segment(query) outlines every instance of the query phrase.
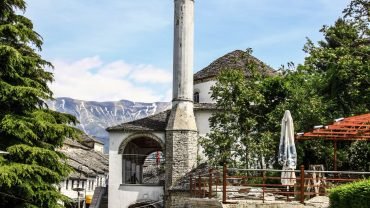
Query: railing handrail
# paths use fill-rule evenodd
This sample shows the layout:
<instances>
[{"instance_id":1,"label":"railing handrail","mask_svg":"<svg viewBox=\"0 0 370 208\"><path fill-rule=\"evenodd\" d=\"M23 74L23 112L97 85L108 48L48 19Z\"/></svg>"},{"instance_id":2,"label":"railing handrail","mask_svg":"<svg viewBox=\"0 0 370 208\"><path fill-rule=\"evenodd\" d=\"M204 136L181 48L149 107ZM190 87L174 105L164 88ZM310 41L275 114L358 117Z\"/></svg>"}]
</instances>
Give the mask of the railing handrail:
<instances>
[{"instance_id":1,"label":"railing handrail","mask_svg":"<svg viewBox=\"0 0 370 208\"><path fill-rule=\"evenodd\" d=\"M222 195L222 203L232 203L227 201L227 194L230 192L240 192L237 190L230 190L226 188L229 186L235 186L235 184L244 186L257 187L261 189L255 192L262 194L262 201L265 202L265 193L273 193L286 195L286 200L290 201L291 196L299 196L299 201L303 204L307 196L318 195L323 193L321 189L322 187L324 190L324 194L327 194L326 189L335 183L335 184L359 180L363 178L367 178L370 176L370 172L350 171L337 171L305 170L303 165L299 166L299 170L261 169L228 168L226 164L220 169L217 167L211 167L207 169L208 172L201 171L196 173L189 174L190 192L191 196L212 198L215 191L216 194L221 191ZM292 173L292 177L286 176L282 177L268 176L266 172L282 172L299 173L296 178ZM287 185L274 182L267 182L268 179L294 179L294 184ZM241 172L233 174L228 174L230 170L235 171L253 171L262 173L262 175L256 176ZM257 178L262 179L262 182L258 182L252 181L252 184L247 180ZM351 175L367 175L362 177L354 176L356 177L346 177L346 174ZM333 176L328 176L324 177L324 175L319 173L333 174ZM288 191L280 190L280 187L287 187ZM242 181L233 181L229 179L242 179ZM268 189L277 189L277 191L272 191ZM328 181L332 181L333 183L326 184ZM314 174L306 174L309 173L316 173L316 177ZM292 191L288 190L292 187ZM216 186L215 190L213 186ZM220 191L218 188L219 185Z\"/></svg>"},{"instance_id":2,"label":"railing handrail","mask_svg":"<svg viewBox=\"0 0 370 208\"><path fill-rule=\"evenodd\" d=\"M370 175L370 172L366 172L350 171L321 171L309 170L305 170L306 173L326 173L341 174L357 174Z\"/></svg>"},{"instance_id":3,"label":"railing handrail","mask_svg":"<svg viewBox=\"0 0 370 208\"><path fill-rule=\"evenodd\" d=\"M309 170L304 170L305 173L325 173L342 174L357 174L362 175L360 174L366 175L370 175L370 172L352 171L327 171ZM294 172L298 173L301 171L299 170L291 170L273 169L252 169L234 168L228 168L228 170L234 170L249 171L253 171L264 172L262 171L269 172Z\"/></svg>"}]
</instances>

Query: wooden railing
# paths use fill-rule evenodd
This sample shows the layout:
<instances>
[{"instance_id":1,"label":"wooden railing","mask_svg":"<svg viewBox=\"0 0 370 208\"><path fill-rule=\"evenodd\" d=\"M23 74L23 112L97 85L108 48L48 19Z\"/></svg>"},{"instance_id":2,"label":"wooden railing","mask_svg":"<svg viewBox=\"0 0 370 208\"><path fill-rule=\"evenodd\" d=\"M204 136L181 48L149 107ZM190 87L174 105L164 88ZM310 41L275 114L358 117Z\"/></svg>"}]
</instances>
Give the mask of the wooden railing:
<instances>
[{"instance_id":1,"label":"wooden railing","mask_svg":"<svg viewBox=\"0 0 370 208\"><path fill-rule=\"evenodd\" d=\"M249 169L227 168L225 164L225 167L209 169L207 173L191 174L189 177L190 193L192 197L206 198L218 198L224 203L232 203L236 200L255 199L265 202L266 198L271 197L275 200L298 201L302 203L313 196L329 195L327 190L340 184L370 178L370 172L338 171L319 171L305 170L303 165L299 170L293 170L259 169ZM280 176L282 172L294 172L297 178L283 178ZM280 179L294 179L295 183L291 185L284 185L280 183ZM236 193L234 195L229 193Z\"/></svg>"}]
</instances>

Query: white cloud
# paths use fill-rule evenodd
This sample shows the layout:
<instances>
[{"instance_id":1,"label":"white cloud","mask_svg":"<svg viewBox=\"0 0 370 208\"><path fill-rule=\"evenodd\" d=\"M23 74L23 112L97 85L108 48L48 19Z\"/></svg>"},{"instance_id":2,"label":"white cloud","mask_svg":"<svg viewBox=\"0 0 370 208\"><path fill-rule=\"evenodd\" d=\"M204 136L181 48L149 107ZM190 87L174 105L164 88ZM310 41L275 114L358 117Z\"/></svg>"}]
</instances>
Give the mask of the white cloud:
<instances>
[{"instance_id":1,"label":"white cloud","mask_svg":"<svg viewBox=\"0 0 370 208\"><path fill-rule=\"evenodd\" d=\"M54 97L71 97L76 99L102 101L110 101L124 99L135 101L147 102L164 101L168 101L168 93L163 93L159 89L170 89L171 75L168 71L149 65L137 65L125 63L124 61L120 60L109 63L105 63L97 56L93 57L89 57L79 60L71 62L63 60L57 60L53 62L55 67L54 74L55 81L50 86L54 93Z\"/></svg>"},{"instance_id":2,"label":"white cloud","mask_svg":"<svg viewBox=\"0 0 370 208\"><path fill-rule=\"evenodd\" d=\"M170 83L172 80L172 75L166 71L162 70L163 69L156 68L150 65L138 65L135 70L133 70L130 76L132 79L138 82L145 83L145 82L152 83Z\"/></svg>"}]
</instances>

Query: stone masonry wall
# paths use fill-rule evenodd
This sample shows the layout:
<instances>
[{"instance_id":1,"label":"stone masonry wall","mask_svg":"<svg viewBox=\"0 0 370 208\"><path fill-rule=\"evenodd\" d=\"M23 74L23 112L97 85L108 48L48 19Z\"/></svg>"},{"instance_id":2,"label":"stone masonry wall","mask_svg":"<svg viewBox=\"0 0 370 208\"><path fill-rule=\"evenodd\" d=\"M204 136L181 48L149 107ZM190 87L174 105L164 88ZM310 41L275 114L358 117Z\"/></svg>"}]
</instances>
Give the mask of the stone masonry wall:
<instances>
[{"instance_id":1,"label":"stone masonry wall","mask_svg":"<svg viewBox=\"0 0 370 208\"><path fill-rule=\"evenodd\" d=\"M197 160L196 161L197 155L197 141L198 135L196 131L182 131L176 130L178 131L166 131L166 149L165 153L166 161L166 190L170 190L174 186L175 186L177 181L193 168L196 166Z\"/></svg>"},{"instance_id":2,"label":"stone masonry wall","mask_svg":"<svg viewBox=\"0 0 370 208\"><path fill-rule=\"evenodd\" d=\"M189 201L190 195L189 191L168 191L168 194L165 200L165 208L182 208L186 207L187 202Z\"/></svg>"}]
</instances>

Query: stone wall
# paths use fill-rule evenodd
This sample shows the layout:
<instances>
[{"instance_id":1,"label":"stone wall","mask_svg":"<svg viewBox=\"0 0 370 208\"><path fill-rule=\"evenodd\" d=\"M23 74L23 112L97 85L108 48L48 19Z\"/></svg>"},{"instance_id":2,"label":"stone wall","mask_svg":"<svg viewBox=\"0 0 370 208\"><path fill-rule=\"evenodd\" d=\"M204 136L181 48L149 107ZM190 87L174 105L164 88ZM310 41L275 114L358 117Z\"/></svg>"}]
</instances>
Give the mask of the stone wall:
<instances>
[{"instance_id":1,"label":"stone wall","mask_svg":"<svg viewBox=\"0 0 370 208\"><path fill-rule=\"evenodd\" d=\"M169 192L169 196L167 197L165 207L168 208L222 208L222 204L218 200L205 198L191 198L189 191L190 190L172 190L170 191Z\"/></svg>"},{"instance_id":2,"label":"stone wall","mask_svg":"<svg viewBox=\"0 0 370 208\"><path fill-rule=\"evenodd\" d=\"M179 190L173 191L175 190L170 190L166 193L168 194L165 199L165 208L184 208L186 204L189 200L190 196L190 192L188 191Z\"/></svg>"},{"instance_id":3,"label":"stone wall","mask_svg":"<svg viewBox=\"0 0 370 208\"><path fill-rule=\"evenodd\" d=\"M197 143L198 133L194 131L175 131L166 131L166 149L165 153L166 161L166 190L171 190L175 185L176 187L176 182L192 169L196 166L197 160Z\"/></svg>"}]
</instances>

